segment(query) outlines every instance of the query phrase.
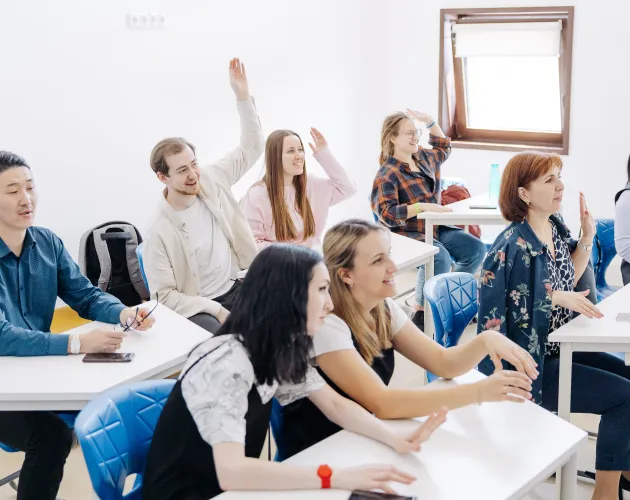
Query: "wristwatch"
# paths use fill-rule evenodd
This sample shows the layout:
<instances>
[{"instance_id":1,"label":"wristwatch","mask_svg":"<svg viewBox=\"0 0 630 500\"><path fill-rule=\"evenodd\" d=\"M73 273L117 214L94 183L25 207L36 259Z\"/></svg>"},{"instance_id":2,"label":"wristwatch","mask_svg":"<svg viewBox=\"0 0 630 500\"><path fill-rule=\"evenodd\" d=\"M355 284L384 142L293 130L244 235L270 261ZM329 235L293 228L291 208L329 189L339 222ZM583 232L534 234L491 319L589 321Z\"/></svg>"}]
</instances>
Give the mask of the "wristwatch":
<instances>
[{"instance_id":1,"label":"wristwatch","mask_svg":"<svg viewBox=\"0 0 630 500\"><path fill-rule=\"evenodd\" d=\"M331 486L331 479L333 472L331 468L327 465L322 465L318 467L317 473L321 480L321 489L329 489Z\"/></svg>"},{"instance_id":2,"label":"wristwatch","mask_svg":"<svg viewBox=\"0 0 630 500\"><path fill-rule=\"evenodd\" d=\"M80 354L81 348L81 343L80 338L78 334L72 334L70 338L70 350L73 355Z\"/></svg>"}]
</instances>

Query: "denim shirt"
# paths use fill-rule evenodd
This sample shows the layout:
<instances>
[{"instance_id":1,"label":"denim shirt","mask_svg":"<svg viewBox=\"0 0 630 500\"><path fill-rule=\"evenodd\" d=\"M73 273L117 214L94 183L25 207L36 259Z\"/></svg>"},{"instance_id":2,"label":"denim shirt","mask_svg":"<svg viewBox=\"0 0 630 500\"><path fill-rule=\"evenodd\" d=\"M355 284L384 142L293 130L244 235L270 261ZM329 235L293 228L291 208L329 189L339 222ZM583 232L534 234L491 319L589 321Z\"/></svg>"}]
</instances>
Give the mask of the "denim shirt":
<instances>
[{"instance_id":1,"label":"denim shirt","mask_svg":"<svg viewBox=\"0 0 630 500\"><path fill-rule=\"evenodd\" d=\"M37 227L32 227L27 230L21 254L18 258L0 238L0 356L21 356L66 355L68 347L68 335L54 335L49 332L58 296L83 318L114 324L120 321L120 313L125 307L119 300L95 287L80 271L79 267L71 258L59 237L48 229Z\"/></svg>"},{"instance_id":2,"label":"denim shirt","mask_svg":"<svg viewBox=\"0 0 630 500\"><path fill-rule=\"evenodd\" d=\"M532 384L532 395L535 402L540 405L542 398L542 387L545 346L550 329L552 309L551 293L552 289L548 270L547 255L540 241L527 221L511 223L496 239L482 266L479 284L479 310L478 333L487 330L494 330L500 332L529 352L538 364L539 376ZM552 215L550 219L557 228L559 236L567 242L570 252L575 250L577 243L571 236L567 227L557 215ZM494 373L494 365L488 356L479 364L479 370L487 375ZM504 369L515 369L504 361Z\"/></svg>"}]
</instances>

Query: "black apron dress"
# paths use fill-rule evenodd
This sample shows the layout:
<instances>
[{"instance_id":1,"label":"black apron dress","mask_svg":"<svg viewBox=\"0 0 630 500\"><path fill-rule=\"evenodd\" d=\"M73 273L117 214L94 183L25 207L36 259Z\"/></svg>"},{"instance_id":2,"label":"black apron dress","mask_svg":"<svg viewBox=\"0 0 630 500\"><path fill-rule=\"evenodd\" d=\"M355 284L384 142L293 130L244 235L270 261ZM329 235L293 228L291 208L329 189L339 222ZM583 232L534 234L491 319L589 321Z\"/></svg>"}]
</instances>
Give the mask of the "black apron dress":
<instances>
[{"instance_id":1,"label":"black apron dress","mask_svg":"<svg viewBox=\"0 0 630 500\"><path fill-rule=\"evenodd\" d=\"M142 494L143 500L207 500L222 493L218 480L211 446L202 438L182 395L181 383L192 368L215 349L204 355L191 366L176 384L165 405L157 424L148 455L143 484ZM263 449L268 428L271 409L271 399L267 404L262 401L254 383L248 395L248 410L245 416L246 423L245 456L258 459Z\"/></svg>"},{"instance_id":2,"label":"black apron dress","mask_svg":"<svg viewBox=\"0 0 630 500\"><path fill-rule=\"evenodd\" d=\"M278 449L279 457L283 460L292 456L321 441L341 430L339 426L332 422L307 398L303 398L288 405L283 408L284 414L283 440L285 444L284 449ZM394 351L393 347L382 351L382 356L374 358L371 367L381 379L386 386L390 383L394 370ZM321 369L317 367L318 372L335 391L345 398L352 399L331 381ZM354 346L358 351L358 346L353 333L352 338Z\"/></svg>"}]
</instances>

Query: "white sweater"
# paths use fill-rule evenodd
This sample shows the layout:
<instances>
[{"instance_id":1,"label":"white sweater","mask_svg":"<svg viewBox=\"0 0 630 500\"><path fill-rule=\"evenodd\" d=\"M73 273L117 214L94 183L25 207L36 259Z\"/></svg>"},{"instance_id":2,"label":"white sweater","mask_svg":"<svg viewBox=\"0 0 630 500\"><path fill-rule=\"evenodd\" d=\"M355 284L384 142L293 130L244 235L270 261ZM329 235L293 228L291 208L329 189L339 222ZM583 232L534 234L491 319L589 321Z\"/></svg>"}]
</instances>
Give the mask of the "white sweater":
<instances>
[{"instance_id":1,"label":"white sweater","mask_svg":"<svg viewBox=\"0 0 630 500\"><path fill-rule=\"evenodd\" d=\"M217 316L221 306L211 299L200 296L200 286L196 256L188 242L189 236L181 219L165 199L161 199L156 220L145 241L144 265L152 300L158 297L160 302L186 318L204 312ZM251 99L236 103L241 125L240 145L225 157L201 169L200 180L201 192L199 197L214 215L230 245L233 259L241 270L248 268L258 251L255 241L246 218L230 189L256 162L264 150L264 139L256 110Z\"/></svg>"}]
</instances>

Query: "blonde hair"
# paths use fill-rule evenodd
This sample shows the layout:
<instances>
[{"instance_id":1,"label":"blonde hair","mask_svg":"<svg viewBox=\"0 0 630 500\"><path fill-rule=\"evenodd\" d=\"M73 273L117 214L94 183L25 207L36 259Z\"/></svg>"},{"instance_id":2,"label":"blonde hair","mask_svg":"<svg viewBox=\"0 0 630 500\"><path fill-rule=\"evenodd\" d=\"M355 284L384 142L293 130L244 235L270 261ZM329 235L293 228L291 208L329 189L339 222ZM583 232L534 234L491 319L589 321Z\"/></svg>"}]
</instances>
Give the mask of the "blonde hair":
<instances>
[{"instance_id":1,"label":"blonde hair","mask_svg":"<svg viewBox=\"0 0 630 500\"><path fill-rule=\"evenodd\" d=\"M403 121L411 118L405 113L401 112L397 112L386 117L382 125L381 140L381 152L379 161L382 166L386 162L388 158L394 154L394 146L392 140L399 135L401 125Z\"/></svg>"},{"instance_id":2,"label":"blonde hair","mask_svg":"<svg viewBox=\"0 0 630 500\"><path fill-rule=\"evenodd\" d=\"M379 231L387 231L386 228L365 220L357 219L350 219L334 225L326 234L323 242L324 261L329 271L331 280L330 291L334 306L334 313L347 324L354 336L361 355L368 364L372 364L375 357L381 356L382 350L392 348L391 314L383 299L370 313L369 321L362 313L360 305L352 295L350 287L342 280L341 271L353 269L357 246L360 241L372 232Z\"/></svg>"}]
</instances>

